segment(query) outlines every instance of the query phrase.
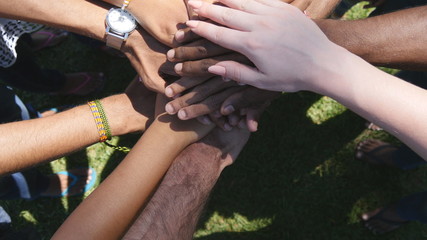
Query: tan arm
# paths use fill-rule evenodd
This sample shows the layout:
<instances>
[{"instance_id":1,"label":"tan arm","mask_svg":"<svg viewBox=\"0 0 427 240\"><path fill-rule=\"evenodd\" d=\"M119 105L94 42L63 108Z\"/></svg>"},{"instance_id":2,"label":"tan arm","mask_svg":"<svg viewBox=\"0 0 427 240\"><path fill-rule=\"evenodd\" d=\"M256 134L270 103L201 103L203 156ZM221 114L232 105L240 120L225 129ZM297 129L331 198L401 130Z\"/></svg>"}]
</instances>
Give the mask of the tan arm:
<instances>
[{"instance_id":1,"label":"tan arm","mask_svg":"<svg viewBox=\"0 0 427 240\"><path fill-rule=\"evenodd\" d=\"M210 131L213 126L206 126L193 121L181 121L172 116L166 115L160 115L147 130L131 151L114 171L104 181L71 215L58 230L52 239L119 239L124 233L137 215L144 204L177 155L189 144L199 139Z\"/></svg>"}]
</instances>

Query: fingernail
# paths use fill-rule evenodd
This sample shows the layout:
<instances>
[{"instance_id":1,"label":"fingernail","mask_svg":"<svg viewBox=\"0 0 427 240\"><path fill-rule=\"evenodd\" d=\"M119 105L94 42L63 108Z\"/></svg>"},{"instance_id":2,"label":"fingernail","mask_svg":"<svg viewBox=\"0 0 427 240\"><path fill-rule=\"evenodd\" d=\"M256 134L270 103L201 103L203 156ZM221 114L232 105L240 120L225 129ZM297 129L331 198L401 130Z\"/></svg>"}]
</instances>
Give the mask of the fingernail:
<instances>
[{"instance_id":1,"label":"fingernail","mask_svg":"<svg viewBox=\"0 0 427 240\"><path fill-rule=\"evenodd\" d=\"M199 26L199 21L195 20L188 20L188 21L184 23L190 28L197 28L195 27Z\"/></svg>"},{"instance_id":2,"label":"fingernail","mask_svg":"<svg viewBox=\"0 0 427 240\"><path fill-rule=\"evenodd\" d=\"M173 97L174 95L173 89L172 88L168 86L169 87L166 87L165 91L165 95L168 97Z\"/></svg>"},{"instance_id":3,"label":"fingernail","mask_svg":"<svg viewBox=\"0 0 427 240\"><path fill-rule=\"evenodd\" d=\"M245 86L246 84L241 82L237 82L237 84L241 86Z\"/></svg>"},{"instance_id":4,"label":"fingernail","mask_svg":"<svg viewBox=\"0 0 427 240\"><path fill-rule=\"evenodd\" d=\"M180 110L179 109L178 114L179 119L184 120L188 119L187 118L187 114L184 110Z\"/></svg>"},{"instance_id":5,"label":"fingernail","mask_svg":"<svg viewBox=\"0 0 427 240\"><path fill-rule=\"evenodd\" d=\"M258 129L258 123L255 121L251 120L249 121L250 127L249 127L251 132L256 132Z\"/></svg>"},{"instance_id":6,"label":"fingernail","mask_svg":"<svg viewBox=\"0 0 427 240\"><path fill-rule=\"evenodd\" d=\"M202 5L202 1L194 0L190 0L188 1L188 5L189 5L193 8L200 8Z\"/></svg>"},{"instance_id":7,"label":"fingernail","mask_svg":"<svg viewBox=\"0 0 427 240\"><path fill-rule=\"evenodd\" d=\"M175 40L178 42L182 42L184 40L185 32L181 30L178 30L175 34Z\"/></svg>"},{"instance_id":8,"label":"fingernail","mask_svg":"<svg viewBox=\"0 0 427 240\"><path fill-rule=\"evenodd\" d=\"M179 73L180 72L182 71L183 65L182 63L179 63L175 65L174 68L175 72Z\"/></svg>"},{"instance_id":9,"label":"fingernail","mask_svg":"<svg viewBox=\"0 0 427 240\"><path fill-rule=\"evenodd\" d=\"M228 106L224 107L223 112L225 115L228 115L234 112L235 110L235 108L231 105L226 105Z\"/></svg>"},{"instance_id":10,"label":"fingernail","mask_svg":"<svg viewBox=\"0 0 427 240\"><path fill-rule=\"evenodd\" d=\"M222 78L224 82L228 82L232 80L231 79L226 77L224 77Z\"/></svg>"},{"instance_id":11,"label":"fingernail","mask_svg":"<svg viewBox=\"0 0 427 240\"><path fill-rule=\"evenodd\" d=\"M225 123L223 127L224 127L224 130L229 131L233 130L232 129L232 127L227 123Z\"/></svg>"},{"instance_id":12,"label":"fingernail","mask_svg":"<svg viewBox=\"0 0 427 240\"><path fill-rule=\"evenodd\" d=\"M210 117L205 116L201 116L196 119L201 123L205 125L208 125L212 123L209 118Z\"/></svg>"},{"instance_id":13,"label":"fingernail","mask_svg":"<svg viewBox=\"0 0 427 240\"><path fill-rule=\"evenodd\" d=\"M175 54L175 50L174 49L170 49L167 53L166 55L167 55L168 60L170 60L174 59Z\"/></svg>"},{"instance_id":14,"label":"fingernail","mask_svg":"<svg viewBox=\"0 0 427 240\"><path fill-rule=\"evenodd\" d=\"M169 114L174 114L175 112L174 108L173 108L172 104L169 104L169 103L165 105L165 111Z\"/></svg>"},{"instance_id":15,"label":"fingernail","mask_svg":"<svg viewBox=\"0 0 427 240\"><path fill-rule=\"evenodd\" d=\"M210 66L208 69L209 72L214 74L224 76L226 73L226 69L224 67L216 65L212 65L214 66Z\"/></svg>"}]
</instances>

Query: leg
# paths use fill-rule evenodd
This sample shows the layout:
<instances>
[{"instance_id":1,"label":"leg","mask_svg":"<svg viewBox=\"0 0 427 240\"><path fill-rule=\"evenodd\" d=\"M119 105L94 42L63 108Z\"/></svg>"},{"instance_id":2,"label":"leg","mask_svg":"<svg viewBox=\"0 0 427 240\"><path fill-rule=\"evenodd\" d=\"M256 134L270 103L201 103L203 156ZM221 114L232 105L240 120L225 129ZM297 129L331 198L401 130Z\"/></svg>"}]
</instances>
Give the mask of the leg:
<instances>
[{"instance_id":1,"label":"leg","mask_svg":"<svg viewBox=\"0 0 427 240\"><path fill-rule=\"evenodd\" d=\"M191 145L184 150L175 160L162 181L158 188L145 208L131 227L123 239L192 239L193 234L200 215L212 189L224 168L232 163L237 157L249 137L248 130L236 129L230 132L224 132L216 128L213 132L199 142Z\"/></svg>"}]
</instances>

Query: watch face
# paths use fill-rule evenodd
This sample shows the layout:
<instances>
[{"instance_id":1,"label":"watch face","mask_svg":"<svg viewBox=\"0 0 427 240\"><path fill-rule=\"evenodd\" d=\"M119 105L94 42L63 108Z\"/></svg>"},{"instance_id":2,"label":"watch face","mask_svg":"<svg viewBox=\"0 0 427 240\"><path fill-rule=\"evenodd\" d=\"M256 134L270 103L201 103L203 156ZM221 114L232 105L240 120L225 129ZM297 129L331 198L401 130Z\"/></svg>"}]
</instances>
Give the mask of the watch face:
<instances>
[{"instance_id":1,"label":"watch face","mask_svg":"<svg viewBox=\"0 0 427 240\"><path fill-rule=\"evenodd\" d=\"M115 9L111 9L107 15L106 20L107 23L110 28L115 31L121 33L126 33L130 32L134 30L136 26L136 21L132 15L128 12L119 8Z\"/></svg>"}]
</instances>

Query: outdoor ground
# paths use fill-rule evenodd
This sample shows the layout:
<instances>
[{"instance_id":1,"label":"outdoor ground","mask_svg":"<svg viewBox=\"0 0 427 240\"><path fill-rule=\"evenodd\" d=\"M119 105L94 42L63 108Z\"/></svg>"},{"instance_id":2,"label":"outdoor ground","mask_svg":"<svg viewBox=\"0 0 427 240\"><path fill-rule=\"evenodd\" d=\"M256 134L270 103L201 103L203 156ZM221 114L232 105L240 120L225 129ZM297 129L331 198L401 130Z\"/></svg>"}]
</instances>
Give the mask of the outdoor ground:
<instances>
[{"instance_id":1,"label":"outdoor ground","mask_svg":"<svg viewBox=\"0 0 427 240\"><path fill-rule=\"evenodd\" d=\"M363 227L359 217L363 212L377 208L411 193L425 190L427 185L427 168L403 172L398 170L374 167L353 159L356 143L367 138L377 138L397 143L393 137L382 131L375 132L366 129L364 120L330 98L307 92L291 94L285 94L271 105L263 115L258 133L254 133L235 164L226 168L214 190L195 234L195 239L204 240L256 240L267 239L312 240L372 240L409 240L427 239L427 227L419 223L412 223L392 233L382 236L375 236ZM45 96L21 92L22 98L40 109L69 104L82 104L87 100L122 92L135 73L126 59L117 59L89 47L71 37L58 47L46 50L36 54L45 67L60 69L65 72L92 71L104 71L108 79L104 91L99 95L85 98ZM48 240L63 221L83 199L83 196L58 199L41 198L34 201L1 201L0 203L12 217L14 227L18 229L32 225ZM101 144L96 144L85 149L41 167L42 172L50 173L75 167L89 166L94 167L103 181L125 155ZM138 134L112 139L121 145L132 146L138 138ZM350 18L364 17L368 13L359 6L346 15Z\"/></svg>"}]
</instances>

